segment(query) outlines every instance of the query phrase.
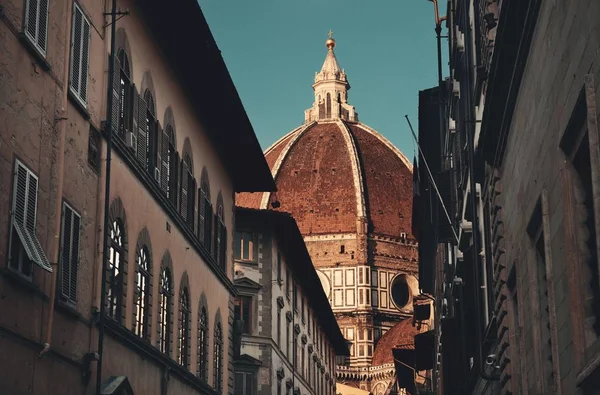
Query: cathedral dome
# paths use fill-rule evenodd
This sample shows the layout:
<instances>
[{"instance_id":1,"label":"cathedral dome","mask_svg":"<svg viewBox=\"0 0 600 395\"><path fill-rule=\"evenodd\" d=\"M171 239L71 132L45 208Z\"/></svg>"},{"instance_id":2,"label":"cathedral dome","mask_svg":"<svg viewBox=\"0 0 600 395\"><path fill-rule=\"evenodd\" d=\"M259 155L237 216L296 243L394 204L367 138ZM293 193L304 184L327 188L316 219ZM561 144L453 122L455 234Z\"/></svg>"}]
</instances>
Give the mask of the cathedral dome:
<instances>
[{"instance_id":1,"label":"cathedral dome","mask_svg":"<svg viewBox=\"0 0 600 395\"><path fill-rule=\"evenodd\" d=\"M243 194L238 197L237 205L255 208L272 208L271 202L276 201L280 204L277 209L289 212L293 215L304 235L366 232L371 234L384 235L398 238L410 234L412 205L412 166L405 156L380 134L364 124L343 119L310 121L284 136L266 151L265 155L277 185L277 194ZM366 229L358 229L366 225Z\"/></svg>"}]
</instances>

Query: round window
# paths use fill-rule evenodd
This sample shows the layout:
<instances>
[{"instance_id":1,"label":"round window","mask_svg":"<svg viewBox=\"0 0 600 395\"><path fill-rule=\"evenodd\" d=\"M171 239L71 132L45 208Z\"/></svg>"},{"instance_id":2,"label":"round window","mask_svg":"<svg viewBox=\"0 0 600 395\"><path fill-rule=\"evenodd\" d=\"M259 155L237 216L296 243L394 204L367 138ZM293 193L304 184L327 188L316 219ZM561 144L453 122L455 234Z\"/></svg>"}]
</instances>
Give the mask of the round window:
<instances>
[{"instance_id":1,"label":"round window","mask_svg":"<svg viewBox=\"0 0 600 395\"><path fill-rule=\"evenodd\" d=\"M412 297L410 288L407 282L407 279L405 275L401 275L394 278L391 287L391 293L392 299L395 304L398 308L403 308L408 305L411 301L411 297Z\"/></svg>"}]
</instances>

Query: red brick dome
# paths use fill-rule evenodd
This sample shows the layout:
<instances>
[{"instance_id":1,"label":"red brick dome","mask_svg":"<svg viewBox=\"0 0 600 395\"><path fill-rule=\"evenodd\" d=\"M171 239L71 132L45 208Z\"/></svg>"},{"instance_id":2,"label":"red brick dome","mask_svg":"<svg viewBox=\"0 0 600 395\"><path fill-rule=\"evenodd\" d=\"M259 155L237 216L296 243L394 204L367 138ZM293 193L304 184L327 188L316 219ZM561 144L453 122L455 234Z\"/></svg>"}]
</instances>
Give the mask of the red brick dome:
<instances>
[{"instance_id":1,"label":"red brick dome","mask_svg":"<svg viewBox=\"0 0 600 395\"><path fill-rule=\"evenodd\" d=\"M366 222L369 233L397 238L402 234L410 235L412 204L412 165L403 154L378 132L361 123L338 119L334 121L321 121L307 123L284 136L264 153L276 182L278 190L276 194L264 193L246 193L238 195L236 205L253 208L273 208L271 202L276 201L280 204L276 209L291 213L296 220L303 235L313 235L339 233L356 233Z\"/></svg>"},{"instance_id":2,"label":"red brick dome","mask_svg":"<svg viewBox=\"0 0 600 395\"><path fill-rule=\"evenodd\" d=\"M372 362L372 366L378 366L394 362L392 348L409 349L414 350L414 336L420 332L412 325L412 320L408 319L397 324L387 331L379 340L373 354Z\"/></svg>"}]
</instances>

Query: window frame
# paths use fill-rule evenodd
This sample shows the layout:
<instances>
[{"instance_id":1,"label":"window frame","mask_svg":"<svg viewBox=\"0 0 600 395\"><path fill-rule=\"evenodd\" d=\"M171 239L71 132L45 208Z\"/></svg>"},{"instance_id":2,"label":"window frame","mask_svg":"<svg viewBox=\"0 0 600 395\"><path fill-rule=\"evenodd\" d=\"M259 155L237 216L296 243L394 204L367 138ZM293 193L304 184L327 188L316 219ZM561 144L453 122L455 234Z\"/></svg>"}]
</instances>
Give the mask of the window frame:
<instances>
[{"instance_id":1,"label":"window frame","mask_svg":"<svg viewBox=\"0 0 600 395\"><path fill-rule=\"evenodd\" d=\"M23 33L28 41L43 58L45 58L47 54L48 36L48 24L49 18L50 0L46 0L45 23L44 43L43 47L39 45L39 31L41 14L40 10L41 0L36 0L35 29L36 33L34 38L29 31L30 22L29 19L29 14L32 0L25 0L25 3L23 19Z\"/></svg>"},{"instance_id":2,"label":"window frame","mask_svg":"<svg viewBox=\"0 0 600 395\"><path fill-rule=\"evenodd\" d=\"M179 365L187 369L189 369L191 358L190 350L191 314L191 307L190 303L189 290L187 286L182 286L180 294L179 303L180 314L178 340L178 361Z\"/></svg>"},{"instance_id":3,"label":"window frame","mask_svg":"<svg viewBox=\"0 0 600 395\"><path fill-rule=\"evenodd\" d=\"M173 277L171 271L168 267L163 267L160 272L159 287L158 325L158 347L161 352L169 356L171 351L172 331L171 333L172 323L172 303L174 295L173 292ZM168 282L163 281L164 278L168 279Z\"/></svg>"},{"instance_id":4,"label":"window frame","mask_svg":"<svg viewBox=\"0 0 600 395\"><path fill-rule=\"evenodd\" d=\"M61 279L60 288L61 291L59 296L60 300L75 308L77 302L77 280L79 261L79 247L81 235L81 215L70 205L67 202L63 201L61 224L60 255L59 259ZM66 210L71 211L71 219L69 241L70 250L68 255L69 267L68 281L70 287L73 286L74 290L70 288L65 291L65 268L63 260L65 257L65 232ZM77 217L77 230L74 230L75 220ZM73 262L73 253L75 253L75 262ZM76 243L76 248L72 246ZM77 243L74 242L75 237ZM73 264L75 268L73 271Z\"/></svg>"},{"instance_id":5,"label":"window frame","mask_svg":"<svg viewBox=\"0 0 600 395\"><path fill-rule=\"evenodd\" d=\"M235 233L235 243L236 247L234 251L235 261L250 264L258 264L258 253L259 247L258 238L258 234L252 231L236 230ZM245 244L249 245L248 246L249 253L245 255ZM246 237L248 237L247 244L246 241Z\"/></svg>"},{"instance_id":6,"label":"window frame","mask_svg":"<svg viewBox=\"0 0 600 395\"><path fill-rule=\"evenodd\" d=\"M208 367L208 357L209 345L208 341L209 331L208 313L206 307L202 306L199 312L198 319L198 328L197 351L197 375L202 381L207 382L209 370ZM204 322L202 319L204 316Z\"/></svg>"},{"instance_id":7,"label":"window frame","mask_svg":"<svg viewBox=\"0 0 600 395\"><path fill-rule=\"evenodd\" d=\"M243 321L242 329L242 333L245 334L251 335L253 331L253 296L243 294L236 297L234 301L234 318ZM243 318L246 312L248 317L247 323Z\"/></svg>"},{"instance_id":8,"label":"window frame","mask_svg":"<svg viewBox=\"0 0 600 395\"><path fill-rule=\"evenodd\" d=\"M213 382L214 388L218 393L221 393L223 389L223 336L221 323L217 321L215 327L214 345L213 349L214 355L214 364L213 368L214 378Z\"/></svg>"},{"instance_id":9,"label":"window frame","mask_svg":"<svg viewBox=\"0 0 600 395\"><path fill-rule=\"evenodd\" d=\"M151 275L151 268L152 264L149 249L145 244L136 249L136 266L134 280L133 317L133 333L148 342L150 338L150 323L151 301L152 296L150 287ZM137 295L142 293L143 303L142 307L141 300ZM140 264L145 262L145 268Z\"/></svg>"},{"instance_id":10,"label":"window frame","mask_svg":"<svg viewBox=\"0 0 600 395\"><path fill-rule=\"evenodd\" d=\"M109 271L107 278L108 282L110 295L107 295L107 316L120 323L122 322L123 296L123 274L125 254L125 248L123 240L125 232L123 222L119 217L112 221L109 233L109 253L108 266L107 270ZM116 265L114 257L120 257ZM119 244L113 244L116 242L115 237L118 237ZM120 231L116 236L115 227ZM114 297L114 303L111 302ZM121 277L116 279L119 275Z\"/></svg>"},{"instance_id":11,"label":"window frame","mask_svg":"<svg viewBox=\"0 0 600 395\"><path fill-rule=\"evenodd\" d=\"M92 26L90 21L86 14L78 3L74 1L72 10L71 39L71 45L69 61L69 91L72 95L83 108L87 109L88 88L89 78L89 61L91 42L91 30ZM81 26L79 27L81 35L81 40L79 51L79 63L77 66L79 71L78 88L73 87L74 75L74 57L73 50L75 45L76 21L76 17L78 10L81 14ZM87 47L84 46L85 28L87 22ZM85 92L82 96L82 82L85 82ZM85 73L82 72L84 59L85 57ZM85 50L85 56L83 56L83 50Z\"/></svg>"}]
</instances>

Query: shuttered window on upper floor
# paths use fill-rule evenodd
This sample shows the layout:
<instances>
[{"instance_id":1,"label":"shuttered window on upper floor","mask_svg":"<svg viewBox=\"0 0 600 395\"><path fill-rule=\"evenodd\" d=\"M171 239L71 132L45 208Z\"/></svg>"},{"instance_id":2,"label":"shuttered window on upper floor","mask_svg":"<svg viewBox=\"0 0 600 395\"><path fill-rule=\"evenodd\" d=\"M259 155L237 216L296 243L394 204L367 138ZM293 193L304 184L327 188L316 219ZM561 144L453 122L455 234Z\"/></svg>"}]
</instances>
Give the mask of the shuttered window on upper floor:
<instances>
[{"instance_id":1,"label":"shuttered window on upper floor","mask_svg":"<svg viewBox=\"0 0 600 395\"><path fill-rule=\"evenodd\" d=\"M78 100L82 105L87 106L87 101L89 57L90 33L90 23L79 6L75 3L73 8L72 19L71 54L70 59L70 91Z\"/></svg>"},{"instance_id":2,"label":"shuttered window on upper floor","mask_svg":"<svg viewBox=\"0 0 600 395\"><path fill-rule=\"evenodd\" d=\"M40 53L45 56L47 47L47 34L48 18L49 0L25 0L24 32L26 36Z\"/></svg>"},{"instance_id":3,"label":"shuttered window on upper floor","mask_svg":"<svg viewBox=\"0 0 600 395\"><path fill-rule=\"evenodd\" d=\"M9 245L9 267L27 277L32 277L32 264L35 264L52 273L52 269L37 237L36 232L37 199L38 189L38 179L24 164L17 160L15 164L12 207L11 218L11 231Z\"/></svg>"},{"instance_id":4,"label":"shuttered window on upper floor","mask_svg":"<svg viewBox=\"0 0 600 395\"><path fill-rule=\"evenodd\" d=\"M63 208L61 235L60 266L61 264L61 280L60 287L61 291L60 298L75 305L77 297L77 278L79 258L80 227L81 219L80 215L71 208L68 204L64 203Z\"/></svg>"}]
</instances>

